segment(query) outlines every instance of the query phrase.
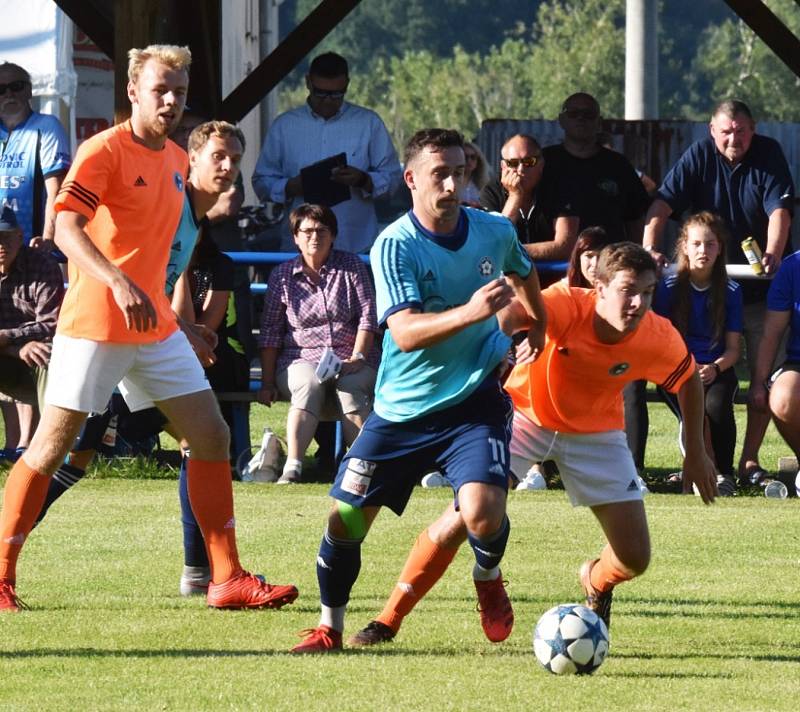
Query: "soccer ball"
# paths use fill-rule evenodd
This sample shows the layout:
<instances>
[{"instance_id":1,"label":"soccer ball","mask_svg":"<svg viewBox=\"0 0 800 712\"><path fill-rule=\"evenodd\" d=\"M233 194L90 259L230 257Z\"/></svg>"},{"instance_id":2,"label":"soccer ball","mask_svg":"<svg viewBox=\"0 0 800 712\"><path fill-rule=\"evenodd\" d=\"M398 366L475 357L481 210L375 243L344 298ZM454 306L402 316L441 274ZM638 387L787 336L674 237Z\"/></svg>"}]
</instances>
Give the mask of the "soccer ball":
<instances>
[{"instance_id":1,"label":"soccer ball","mask_svg":"<svg viewBox=\"0 0 800 712\"><path fill-rule=\"evenodd\" d=\"M582 605L576 604L563 604L552 608L542 615L534 629L533 646L535 655L540 664L547 670L555 675L580 674L592 674L602 663L608 653L609 645L609 636L607 627L595 612Z\"/></svg>"}]
</instances>

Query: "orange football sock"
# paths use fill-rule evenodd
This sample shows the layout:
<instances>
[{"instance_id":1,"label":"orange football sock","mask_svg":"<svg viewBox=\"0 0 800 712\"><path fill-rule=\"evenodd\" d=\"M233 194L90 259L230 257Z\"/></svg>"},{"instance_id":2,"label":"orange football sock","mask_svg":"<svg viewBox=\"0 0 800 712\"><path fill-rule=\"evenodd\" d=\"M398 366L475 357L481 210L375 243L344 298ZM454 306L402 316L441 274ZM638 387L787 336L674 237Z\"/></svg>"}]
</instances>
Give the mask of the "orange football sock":
<instances>
[{"instance_id":1,"label":"orange football sock","mask_svg":"<svg viewBox=\"0 0 800 712\"><path fill-rule=\"evenodd\" d=\"M419 535L409 555L399 578L383 610L377 619L397 633L404 618L435 584L442 576L457 553L458 548L442 548L431 540L426 529Z\"/></svg>"},{"instance_id":2,"label":"orange football sock","mask_svg":"<svg viewBox=\"0 0 800 712\"><path fill-rule=\"evenodd\" d=\"M16 563L23 545L40 511L48 490L50 477L39 473L25 464L24 456L19 458L8 475L5 487L2 511L0 515L0 580L16 581Z\"/></svg>"},{"instance_id":3,"label":"orange football sock","mask_svg":"<svg viewBox=\"0 0 800 712\"><path fill-rule=\"evenodd\" d=\"M611 563L612 555L610 546L606 546L603 550L599 560L592 568L590 574L590 581L595 590L601 592L605 592L611 589L618 584L631 579L631 576L621 571Z\"/></svg>"},{"instance_id":4,"label":"orange football sock","mask_svg":"<svg viewBox=\"0 0 800 712\"><path fill-rule=\"evenodd\" d=\"M237 551L232 487L230 466L227 461L207 461L197 460L190 457L188 463L188 491L191 506L204 537L214 583L222 583L241 570Z\"/></svg>"}]
</instances>

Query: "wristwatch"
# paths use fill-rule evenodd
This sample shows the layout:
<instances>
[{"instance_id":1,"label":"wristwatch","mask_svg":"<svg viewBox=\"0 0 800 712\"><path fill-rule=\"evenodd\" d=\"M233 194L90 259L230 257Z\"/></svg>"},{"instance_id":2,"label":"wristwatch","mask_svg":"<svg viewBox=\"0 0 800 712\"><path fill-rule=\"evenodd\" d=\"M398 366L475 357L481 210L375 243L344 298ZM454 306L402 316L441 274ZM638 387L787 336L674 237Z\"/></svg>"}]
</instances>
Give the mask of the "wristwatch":
<instances>
[{"instance_id":1,"label":"wristwatch","mask_svg":"<svg viewBox=\"0 0 800 712\"><path fill-rule=\"evenodd\" d=\"M361 352L357 352L352 355L352 358L354 358L361 361L366 361L366 359L365 355Z\"/></svg>"}]
</instances>

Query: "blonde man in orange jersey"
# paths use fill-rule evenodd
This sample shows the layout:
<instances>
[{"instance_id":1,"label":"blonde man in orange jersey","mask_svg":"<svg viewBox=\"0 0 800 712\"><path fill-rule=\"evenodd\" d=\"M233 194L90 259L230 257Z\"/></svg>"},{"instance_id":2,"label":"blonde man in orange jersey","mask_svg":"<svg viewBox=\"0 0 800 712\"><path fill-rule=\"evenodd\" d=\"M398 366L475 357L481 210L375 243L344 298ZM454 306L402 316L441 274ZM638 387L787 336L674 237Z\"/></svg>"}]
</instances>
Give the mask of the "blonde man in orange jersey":
<instances>
[{"instance_id":1,"label":"blonde man in orange jersey","mask_svg":"<svg viewBox=\"0 0 800 712\"><path fill-rule=\"evenodd\" d=\"M129 51L128 96L133 108L130 120L95 136L83 143L56 199L56 243L69 259L69 284L54 340L45 410L30 446L8 475L0 521L0 611L17 611L21 607L15 591L17 558L41 506L52 475L64 459L88 413L102 410L117 383L133 412L154 402L187 440L193 453L188 476L190 502L206 541L213 576L207 595L208 605L219 608L280 607L298 596L295 586L273 586L242 570L237 554L228 451L229 434L199 363L177 323L164 290L171 243L183 209L187 155L166 137L181 118L188 87L189 49L161 44Z\"/></svg>"},{"instance_id":2,"label":"blonde man in orange jersey","mask_svg":"<svg viewBox=\"0 0 800 712\"><path fill-rule=\"evenodd\" d=\"M650 253L634 243L619 243L605 247L599 258L595 290L572 288L560 282L542 292L547 314L547 336L544 351L535 362L514 368L504 386L513 398L515 410L511 449L512 471L523 475L531 461L555 460L572 505L591 507L608 541L597 559L585 562L579 576L589 606L609 624L613 587L643 573L650 562L650 538L637 472L623 430L622 388L631 380L650 380L677 394L685 420L684 489L695 484L704 503L712 503L716 494L716 473L703 445L703 390L696 366L680 335L668 321L649 310L656 284L656 265ZM464 539L464 529L457 512L450 508L416 540L398 583L380 616L351 638L350 645L371 645L393 639L404 617L441 576ZM502 318L504 329L515 331L526 326L524 315L513 307ZM525 357L525 345L517 355Z\"/></svg>"}]
</instances>

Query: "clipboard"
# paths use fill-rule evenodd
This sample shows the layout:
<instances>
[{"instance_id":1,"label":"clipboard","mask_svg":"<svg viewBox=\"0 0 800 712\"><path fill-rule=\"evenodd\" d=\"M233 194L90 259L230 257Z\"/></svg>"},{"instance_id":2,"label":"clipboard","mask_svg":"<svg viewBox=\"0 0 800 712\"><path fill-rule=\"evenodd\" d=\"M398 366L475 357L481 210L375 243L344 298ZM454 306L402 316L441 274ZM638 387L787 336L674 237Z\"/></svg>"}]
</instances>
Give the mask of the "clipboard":
<instances>
[{"instance_id":1,"label":"clipboard","mask_svg":"<svg viewBox=\"0 0 800 712\"><path fill-rule=\"evenodd\" d=\"M330 207L351 199L350 187L331 180L331 173L335 168L347 166L347 160L346 153L342 152L302 168L300 174L302 183L304 202L318 204Z\"/></svg>"}]
</instances>

